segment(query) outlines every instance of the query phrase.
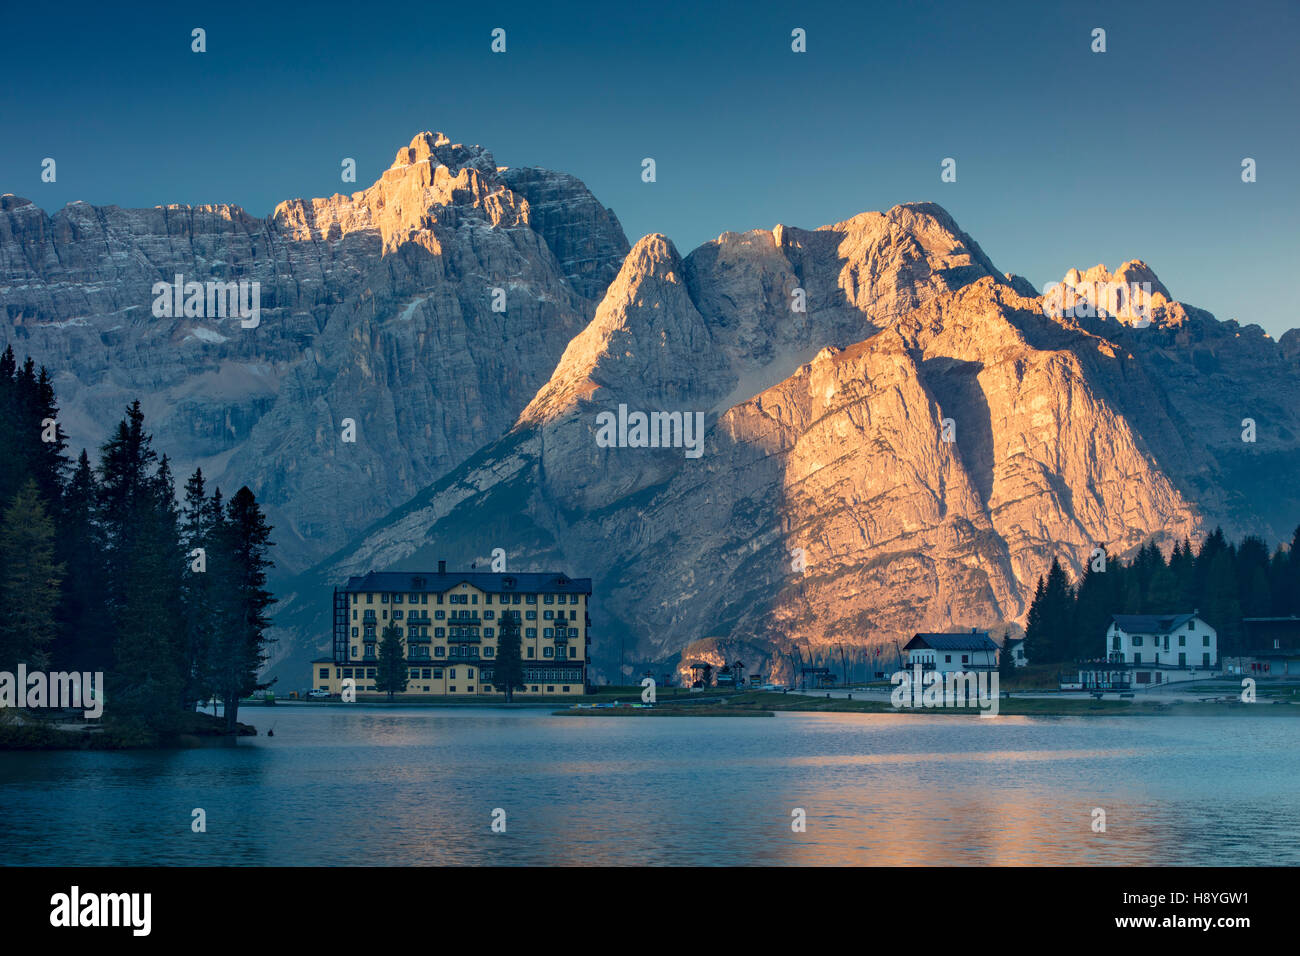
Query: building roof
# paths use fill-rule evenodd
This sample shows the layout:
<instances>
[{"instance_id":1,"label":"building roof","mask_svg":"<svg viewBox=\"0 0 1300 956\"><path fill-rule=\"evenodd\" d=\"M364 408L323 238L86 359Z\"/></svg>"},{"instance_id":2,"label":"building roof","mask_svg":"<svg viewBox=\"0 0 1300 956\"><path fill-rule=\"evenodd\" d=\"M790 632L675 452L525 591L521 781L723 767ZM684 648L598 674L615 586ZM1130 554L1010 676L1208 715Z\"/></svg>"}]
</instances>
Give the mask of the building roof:
<instances>
[{"instance_id":1,"label":"building roof","mask_svg":"<svg viewBox=\"0 0 1300 956\"><path fill-rule=\"evenodd\" d=\"M526 592L544 592L592 594L591 578L570 578L558 572L510 574L472 570L440 573L435 571L370 572L365 575L351 576L342 590L349 592L381 591L424 592L438 593L450 591L462 583L468 583L480 590L491 593Z\"/></svg>"},{"instance_id":2,"label":"building roof","mask_svg":"<svg viewBox=\"0 0 1300 956\"><path fill-rule=\"evenodd\" d=\"M904 650L923 648L938 650L964 650L997 651L998 647L990 638L987 632L972 631L963 633L918 633L905 645Z\"/></svg>"},{"instance_id":3,"label":"building roof","mask_svg":"<svg viewBox=\"0 0 1300 956\"><path fill-rule=\"evenodd\" d=\"M1172 614L1112 615L1112 621L1127 633L1146 634L1166 633L1174 630L1198 616L1194 613L1174 613Z\"/></svg>"}]
</instances>

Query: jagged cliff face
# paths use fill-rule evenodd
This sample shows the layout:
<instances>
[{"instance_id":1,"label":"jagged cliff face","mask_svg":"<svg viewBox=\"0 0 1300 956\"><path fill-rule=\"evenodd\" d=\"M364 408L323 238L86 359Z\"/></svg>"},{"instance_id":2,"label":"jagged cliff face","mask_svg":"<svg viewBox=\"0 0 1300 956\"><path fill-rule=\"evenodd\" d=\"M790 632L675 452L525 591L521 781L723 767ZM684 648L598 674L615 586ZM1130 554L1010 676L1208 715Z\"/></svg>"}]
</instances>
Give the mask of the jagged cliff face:
<instances>
[{"instance_id":1,"label":"jagged cliff face","mask_svg":"<svg viewBox=\"0 0 1300 956\"><path fill-rule=\"evenodd\" d=\"M367 569L472 563L503 547L511 570L560 569L595 579L595 659L611 677L623 643L628 660L672 660L686 645L745 656L750 672L789 678L785 647L891 643L915 632L1023 621L1036 579L1056 557L1079 573L1097 546L1120 555L1153 538L1167 543L1221 522L1229 532L1287 537L1300 515L1300 332L1277 341L1178 302L1144 262L1068 271L1061 286L1090 307L1068 310L1017 276L1001 273L939 206L915 203L809 231L790 227L725 234L683 258L664 236L647 236L629 250L616 220L574 178L537 169L499 169L487 152L422 133L368 191L282 205L265 221L230 207L130 211L74 205L51 217L12 196L0 201L0 292L16 347L57 368L67 430L98 439L127 400L144 391L160 445L254 490L272 506L278 539L299 562L345 547L280 590L278 666L290 682L328 641L330 585ZM151 316L149 286L174 274L258 278L263 284L261 326ZM599 422L620 410L704 421L699 447L637 447L634 425L612 443ZM1096 296L1101 285L1151 286L1144 310ZM358 422L356 445L337 439L343 417ZM507 289L507 312L491 311L491 288ZM1243 442L1244 418L1255 421L1256 442Z\"/></svg>"},{"instance_id":2,"label":"jagged cliff face","mask_svg":"<svg viewBox=\"0 0 1300 956\"><path fill-rule=\"evenodd\" d=\"M29 201L6 195L0 203L0 336L56 371L62 423L74 446L96 449L129 401L141 397L158 446L173 456L182 474L197 464L222 485L248 484L270 508L281 563L300 567L318 560L508 428L549 375L568 341L585 326L629 247L616 219L574 178L537 169L499 170L488 151L425 132L414 139L373 187L349 196L283 202L268 219L256 219L233 205L129 210L74 203L50 217ZM155 318L152 285L178 275L188 281L243 280L260 282L261 315L258 328L244 329L237 318ZM356 421L356 443L342 443L342 421ZM493 288L505 289L505 312L493 311Z\"/></svg>"},{"instance_id":3,"label":"jagged cliff face","mask_svg":"<svg viewBox=\"0 0 1300 956\"><path fill-rule=\"evenodd\" d=\"M1242 329L1176 302L1142 262L1067 274L1066 284L1153 281L1149 315L1060 316L1024 279L998 273L973 241L935 205L911 205L812 231L788 228L724 235L682 260L664 236L648 236L634 246L588 327L569 344L556 369L511 430L320 571L324 580L383 566L419 566L441 557L467 562L504 547L514 568L561 566L596 578L597 660L610 667L624 638L629 659L668 658L693 641L718 637L748 648L751 668L788 678L788 663L775 653L756 662L753 646L891 643L915 632L1023 621L1035 581L1055 556L1079 573L1097 546L1122 555L1153 537L1166 545L1221 521L1230 529L1285 536L1300 510L1295 482L1278 483L1298 465L1297 358L1254 327ZM704 412L708 429L700 458L674 448L601 447L597 416L622 404L630 411ZM1269 473L1271 495L1243 490L1239 477L1254 467ZM1268 442L1242 443L1244 417L1268 423ZM794 290L803 290L807 312L793 310Z\"/></svg>"}]
</instances>

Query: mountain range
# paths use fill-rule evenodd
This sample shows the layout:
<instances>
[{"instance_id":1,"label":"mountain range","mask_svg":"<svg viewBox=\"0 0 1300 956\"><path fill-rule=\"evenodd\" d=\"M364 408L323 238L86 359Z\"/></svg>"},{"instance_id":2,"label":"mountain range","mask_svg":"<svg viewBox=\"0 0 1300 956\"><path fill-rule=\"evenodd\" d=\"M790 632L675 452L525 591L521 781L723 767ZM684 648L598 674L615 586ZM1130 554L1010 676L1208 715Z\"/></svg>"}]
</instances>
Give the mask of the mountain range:
<instances>
[{"instance_id":1,"label":"mountain range","mask_svg":"<svg viewBox=\"0 0 1300 956\"><path fill-rule=\"evenodd\" d=\"M0 335L52 370L72 448L97 446L129 400L141 397L156 440L182 475L198 464L219 485L249 485L271 514L280 566L274 672L293 688L329 640L330 587L366 570L488 565L501 548L509 571L556 570L593 579L593 659L606 676L694 656L717 663L741 652L754 672L789 677L788 649L890 644L915 633L1023 622L1038 577L1056 557L1077 576L1098 547L1120 557L1152 539L1164 545L1214 528L1288 541L1300 511L1300 329L1277 339L1177 301L1143 261L1066 272L1059 287L1087 294L1099 284L1151 290L1145 312L1100 300L1072 312L993 262L938 204L912 202L812 230L786 226L724 234L683 256L663 234L629 244L617 219L574 177L542 169L498 167L488 151L422 132L371 188L347 196L283 202L264 220L228 205L130 210L73 203L53 215L12 194L0 198ZM249 330L235 317L154 318L151 288L176 277L261 283L261 323ZM668 423L700 415L706 426L700 455L687 455ZM623 421L618 442L600 441L600 420ZM637 413L656 423L654 442L638 442Z\"/></svg>"}]
</instances>

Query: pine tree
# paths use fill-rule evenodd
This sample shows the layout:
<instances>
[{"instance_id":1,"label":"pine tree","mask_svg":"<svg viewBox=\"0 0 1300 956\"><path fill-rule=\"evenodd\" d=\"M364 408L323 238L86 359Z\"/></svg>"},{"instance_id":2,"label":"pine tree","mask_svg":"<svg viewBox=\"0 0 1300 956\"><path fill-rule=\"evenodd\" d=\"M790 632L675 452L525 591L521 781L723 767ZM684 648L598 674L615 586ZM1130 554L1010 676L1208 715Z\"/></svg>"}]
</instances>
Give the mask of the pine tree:
<instances>
[{"instance_id":1,"label":"pine tree","mask_svg":"<svg viewBox=\"0 0 1300 956\"><path fill-rule=\"evenodd\" d=\"M375 687L379 692L387 692L390 703L396 693L405 691L408 683L408 670L404 654L404 647L396 625L391 623L384 627L379 645L377 672Z\"/></svg>"},{"instance_id":2,"label":"pine tree","mask_svg":"<svg viewBox=\"0 0 1300 956\"><path fill-rule=\"evenodd\" d=\"M63 499L57 549L59 560L67 567L59 610L60 634L56 641L55 657L59 668L105 672L111 668L113 657L111 628L105 629L103 616L105 585L104 548L97 521L98 490L95 473L83 448L66 488Z\"/></svg>"},{"instance_id":3,"label":"pine tree","mask_svg":"<svg viewBox=\"0 0 1300 956\"><path fill-rule=\"evenodd\" d=\"M1217 631L1220 656L1235 656L1240 653L1242 645L1241 607L1238 586L1231 551L1225 548L1219 551L1211 561L1207 576L1204 613L1205 620Z\"/></svg>"},{"instance_id":4,"label":"pine tree","mask_svg":"<svg viewBox=\"0 0 1300 956\"><path fill-rule=\"evenodd\" d=\"M63 567L55 561L55 527L42 502L34 479L29 479L6 510L0 523L0 562L4 569L0 582L0 596L5 610L0 619L0 667L10 671L20 662L36 669L44 668L48 661L48 648L58 630L55 611L58 604Z\"/></svg>"},{"instance_id":5,"label":"pine tree","mask_svg":"<svg viewBox=\"0 0 1300 956\"><path fill-rule=\"evenodd\" d=\"M227 505L224 523L214 530L214 551L209 560L209 572L217 575L209 586L213 588L215 637L210 657L209 682L223 702L228 733L235 733L240 699L271 684L258 683L258 675L267 658L266 649L271 641L267 634L270 624L269 609L276 599L266 587L266 572L273 565L268 555L271 529L248 487L241 487Z\"/></svg>"},{"instance_id":6,"label":"pine tree","mask_svg":"<svg viewBox=\"0 0 1300 956\"><path fill-rule=\"evenodd\" d=\"M505 696L507 703L512 703L515 689L523 689L525 685L521 651L521 636L519 611L506 611L499 622L497 655L493 670L493 683Z\"/></svg>"},{"instance_id":7,"label":"pine tree","mask_svg":"<svg viewBox=\"0 0 1300 956\"><path fill-rule=\"evenodd\" d=\"M1064 570L1055 558L1045 579L1041 579L1029 614L1026 632L1026 654L1033 662L1055 664L1067 661L1072 650L1079 642L1074 633L1074 594Z\"/></svg>"},{"instance_id":8,"label":"pine tree","mask_svg":"<svg viewBox=\"0 0 1300 956\"><path fill-rule=\"evenodd\" d=\"M210 584L211 579L207 572L207 553L212 547L213 515L201 468L197 468L185 485L185 496L180 518L180 530L185 558L182 576L182 599L185 609L185 685L183 705L188 711L196 701L208 700L212 695L210 680L210 655L215 639L215 625Z\"/></svg>"},{"instance_id":9,"label":"pine tree","mask_svg":"<svg viewBox=\"0 0 1300 956\"><path fill-rule=\"evenodd\" d=\"M1115 561L1105 554L1104 571L1094 569L1090 561L1085 568L1076 592L1073 615L1076 641L1068 656L1074 659L1093 659L1104 655L1104 636L1111 616L1117 607L1116 586L1123 571L1122 562Z\"/></svg>"},{"instance_id":10,"label":"pine tree","mask_svg":"<svg viewBox=\"0 0 1300 956\"><path fill-rule=\"evenodd\" d=\"M1006 628L1003 633L998 660L999 679L1005 683L1014 676L1016 669L1013 650L1009 645L1012 639L1010 628Z\"/></svg>"}]
</instances>

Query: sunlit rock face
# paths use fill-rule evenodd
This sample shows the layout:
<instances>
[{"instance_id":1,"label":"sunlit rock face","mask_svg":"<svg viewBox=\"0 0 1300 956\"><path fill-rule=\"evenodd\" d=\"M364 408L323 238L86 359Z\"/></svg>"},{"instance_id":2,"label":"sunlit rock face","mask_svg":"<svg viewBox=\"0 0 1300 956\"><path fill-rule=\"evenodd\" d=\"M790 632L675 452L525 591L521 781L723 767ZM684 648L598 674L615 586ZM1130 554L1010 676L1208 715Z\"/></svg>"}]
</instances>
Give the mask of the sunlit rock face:
<instances>
[{"instance_id":1,"label":"sunlit rock face","mask_svg":"<svg viewBox=\"0 0 1300 956\"><path fill-rule=\"evenodd\" d=\"M724 234L684 256L663 234L628 245L617 219L574 177L541 169L501 169L487 150L420 133L371 187L348 196L283 202L265 220L223 205L129 210L75 203L50 216L20 197L0 197L0 298L5 339L56 371L62 422L75 444L96 448L130 399L142 397L157 442L183 475L196 464L228 490L247 483L270 508L280 563L299 575L281 582L276 667L294 676L329 640L329 588L350 574L395 567L466 566L504 548L510 570L557 570L594 578L595 663L610 678L623 662L679 668L685 651L718 666L738 653L754 675L787 681L808 655L838 645L888 647L913 633L1023 621L1036 579L1056 557L1077 575L1097 547L1122 555L1152 537L1165 544L1221 523L1229 534L1288 538L1300 512L1300 341L1293 331L1279 341L1179 302L1143 261L1071 271L1042 293L1014 273L1001 272L940 206L918 202L811 230L787 226ZM153 286L176 278L259 282L261 322L245 329L238 317L155 317ZM1151 287L1141 303L1097 291ZM346 419L354 422L356 442L341 441ZM619 421L613 441L599 423Z\"/></svg>"},{"instance_id":2,"label":"sunlit rock face","mask_svg":"<svg viewBox=\"0 0 1300 956\"><path fill-rule=\"evenodd\" d=\"M505 546L516 569L560 567L595 578L596 659L612 677L620 660L687 662L742 653L754 674L789 681L803 655L840 644L888 646L916 632L1023 622L1037 578L1056 557L1078 575L1097 547L1122 556L1152 538L1167 546L1210 525L1286 538L1300 508L1297 350L1173 300L1148 266L1137 262L1067 275L1074 288L1102 282L1151 282L1156 309L1150 323L1103 311L1061 316L1026 280L999 271L941 208L917 203L811 231L787 227L724 235L682 258L666 236L648 235L633 246L590 323L567 346L554 371L507 433L316 572L322 582L375 567L424 565L440 556L469 563ZM626 412L704 412L708 425L702 453L599 441L599 416L623 406ZM1271 423L1268 446L1240 440L1247 416ZM289 631L311 632L306 608L283 618Z\"/></svg>"},{"instance_id":3,"label":"sunlit rock face","mask_svg":"<svg viewBox=\"0 0 1300 956\"><path fill-rule=\"evenodd\" d=\"M586 325L629 248L617 219L574 178L538 169L499 169L488 150L452 143L442 134L420 133L373 186L348 196L282 202L266 220L229 205L131 210L74 203L50 216L29 201L6 195L0 202L0 336L55 371L63 425L74 446L96 450L128 402L141 397L157 446L171 455L182 475L197 465L229 491L247 483L269 507L276 529L277 561L298 568L319 559L507 429L549 376L568 342ZM234 317L156 318L152 286L179 276L186 281L243 280L260 283L260 323L250 330ZM356 443L342 442L344 419L355 421Z\"/></svg>"}]
</instances>

